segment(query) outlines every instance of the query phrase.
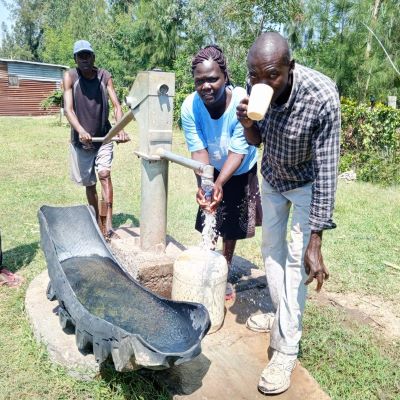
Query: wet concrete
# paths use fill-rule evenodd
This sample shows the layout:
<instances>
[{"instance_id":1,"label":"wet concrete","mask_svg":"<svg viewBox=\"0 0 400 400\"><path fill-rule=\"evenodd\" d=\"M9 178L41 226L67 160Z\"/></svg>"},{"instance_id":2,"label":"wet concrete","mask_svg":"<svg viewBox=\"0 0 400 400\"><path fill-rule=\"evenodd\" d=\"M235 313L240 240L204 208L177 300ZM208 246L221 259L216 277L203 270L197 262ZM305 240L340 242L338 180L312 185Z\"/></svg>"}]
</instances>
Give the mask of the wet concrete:
<instances>
[{"instance_id":1,"label":"wet concrete","mask_svg":"<svg viewBox=\"0 0 400 400\"><path fill-rule=\"evenodd\" d=\"M265 289L257 287L237 293L236 300L226 303L226 314L223 326L218 332L206 336L202 342L203 349L202 354L189 363L180 365L167 370L155 373L159 380L164 383L175 400L181 399L194 400L215 400L219 399L250 400L265 399L269 397L258 392L257 387L260 374L265 367L268 361L269 334L251 332L244 326L247 316L255 312L264 312L270 309L269 299L265 294ZM273 395L275 399L290 400L324 400L330 398L319 386L305 368L298 363L292 375L292 383L288 391L279 395Z\"/></svg>"}]
</instances>

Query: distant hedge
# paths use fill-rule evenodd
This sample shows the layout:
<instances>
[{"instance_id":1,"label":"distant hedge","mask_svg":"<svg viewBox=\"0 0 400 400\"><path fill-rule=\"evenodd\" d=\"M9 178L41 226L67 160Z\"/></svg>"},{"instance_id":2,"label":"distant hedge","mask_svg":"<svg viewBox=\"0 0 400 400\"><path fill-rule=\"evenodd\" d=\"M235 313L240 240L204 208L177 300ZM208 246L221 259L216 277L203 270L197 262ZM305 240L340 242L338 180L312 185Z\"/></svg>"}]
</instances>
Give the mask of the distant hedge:
<instances>
[{"instance_id":1,"label":"distant hedge","mask_svg":"<svg viewBox=\"0 0 400 400\"><path fill-rule=\"evenodd\" d=\"M341 98L342 110L341 158L340 165L340 173L352 169L357 173L357 178L364 181L379 183L385 185L400 184L400 110L389 107L379 103L372 108L364 104L358 104L348 99Z\"/></svg>"}]
</instances>

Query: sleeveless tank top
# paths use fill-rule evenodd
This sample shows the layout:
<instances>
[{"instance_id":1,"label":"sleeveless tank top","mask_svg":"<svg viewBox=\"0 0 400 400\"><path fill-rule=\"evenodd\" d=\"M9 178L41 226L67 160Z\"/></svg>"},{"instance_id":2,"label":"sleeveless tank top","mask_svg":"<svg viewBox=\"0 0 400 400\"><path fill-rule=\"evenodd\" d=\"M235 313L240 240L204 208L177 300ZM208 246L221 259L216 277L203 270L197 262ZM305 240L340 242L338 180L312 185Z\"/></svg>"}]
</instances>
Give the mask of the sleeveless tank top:
<instances>
[{"instance_id":1,"label":"sleeveless tank top","mask_svg":"<svg viewBox=\"0 0 400 400\"><path fill-rule=\"evenodd\" d=\"M112 75L106 70L99 68L95 68L96 72L96 76L92 79L85 79L77 68L69 69L69 73L72 79L73 101L73 108L79 122L86 131L94 137L105 136L110 129L111 125L108 119L109 115L109 110L107 86L108 81ZM71 132L71 140L74 145L81 147L82 145L79 141L79 134L72 127ZM100 147L102 143L93 143L96 148Z\"/></svg>"}]
</instances>

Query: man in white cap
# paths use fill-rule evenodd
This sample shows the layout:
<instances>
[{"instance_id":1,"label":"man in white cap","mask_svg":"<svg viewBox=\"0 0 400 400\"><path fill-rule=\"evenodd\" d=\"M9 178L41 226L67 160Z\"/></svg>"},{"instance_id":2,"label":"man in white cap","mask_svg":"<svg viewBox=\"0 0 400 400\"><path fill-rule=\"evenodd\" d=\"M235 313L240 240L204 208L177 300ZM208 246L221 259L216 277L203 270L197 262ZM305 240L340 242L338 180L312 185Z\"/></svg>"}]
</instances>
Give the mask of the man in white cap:
<instances>
[{"instance_id":1,"label":"man in white cap","mask_svg":"<svg viewBox=\"0 0 400 400\"><path fill-rule=\"evenodd\" d=\"M70 158L71 162L71 179L78 184L86 187L86 194L89 204L94 208L98 222L105 238L109 239L113 235L112 220L113 189L110 174L113 155L113 143L104 144L92 142L92 137L104 137L110 129L111 125L108 119L109 113L109 106L108 99L112 101L116 121L122 118L123 113L114 88L110 73L106 70L94 66L95 54L90 43L85 40L77 40L74 45L73 54L77 66L65 72L63 83L64 87L64 102L66 116L71 126ZM96 187L96 171L101 184L102 194L102 208L99 214L99 205ZM121 131L118 136L118 142L125 142L130 139L125 132ZM100 215L106 217L103 225Z\"/></svg>"}]
</instances>

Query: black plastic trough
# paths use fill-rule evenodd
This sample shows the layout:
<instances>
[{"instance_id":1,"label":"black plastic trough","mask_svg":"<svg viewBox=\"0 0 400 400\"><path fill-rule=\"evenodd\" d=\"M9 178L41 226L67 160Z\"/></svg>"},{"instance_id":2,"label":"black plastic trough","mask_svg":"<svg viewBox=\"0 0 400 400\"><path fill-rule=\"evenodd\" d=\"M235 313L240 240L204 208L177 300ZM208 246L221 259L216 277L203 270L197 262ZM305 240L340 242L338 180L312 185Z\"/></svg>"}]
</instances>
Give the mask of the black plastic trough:
<instances>
[{"instance_id":1,"label":"black plastic trough","mask_svg":"<svg viewBox=\"0 0 400 400\"><path fill-rule=\"evenodd\" d=\"M111 253L99 230L92 209L86 206L60 207L42 206L38 212L41 236L41 246L46 258L50 280L47 296L51 300L57 298L60 306L59 314L62 327L69 325L75 328L76 344L81 351L86 351L92 348L96 361L101 365L110 355L117 371L123 371L141 368L162 369L191 360L201 352L201 341L210 327L210 321L208 313L204 306L196 303L178 302L162 298L143 287L128 274Z\"/></svg>"}]
</instances>

